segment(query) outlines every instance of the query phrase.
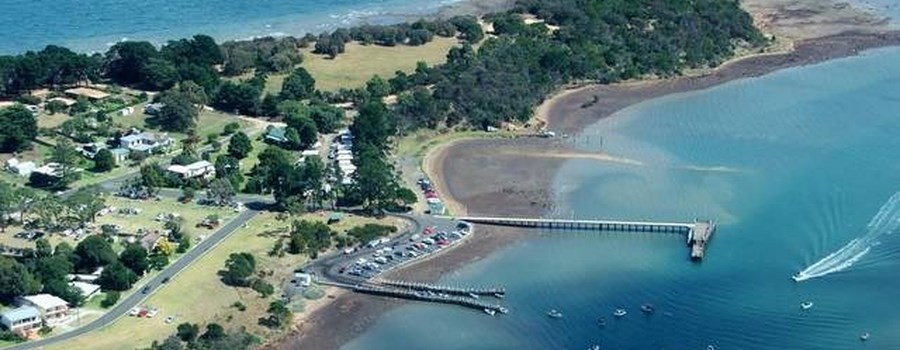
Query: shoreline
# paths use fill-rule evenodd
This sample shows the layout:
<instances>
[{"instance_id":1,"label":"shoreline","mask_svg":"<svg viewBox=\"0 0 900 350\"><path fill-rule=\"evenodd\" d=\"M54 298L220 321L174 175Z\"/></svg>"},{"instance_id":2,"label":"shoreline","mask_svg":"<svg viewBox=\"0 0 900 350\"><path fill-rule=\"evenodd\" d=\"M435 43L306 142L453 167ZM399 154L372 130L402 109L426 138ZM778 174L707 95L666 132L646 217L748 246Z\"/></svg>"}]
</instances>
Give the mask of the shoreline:
<instances>
[{"instance_id":1,"label":"shoreline","mask_svg":"<svg viewBox=\"0 0 900 350\"><path fill-rule=\"evenodd\" d=\"M479 214L522 216L540 216L553 210L551 182L557 170L566 160L576 158L591 158L603 161L626 161L603 154L581 154L559 140L523 137L512 139L485 138L459 139L433 147L422 160L422 169L436 186L446 205L454 215ZM789 51L752 54L730 60L713 69L682 77L627 82L609 85L591 85L561 88L535 109L535 120L545 122L550 130L569 135L577 134L594 123L630 106L662 96L705 89L735 80L762 76L779 70L810 65L857 55L866 50L900 45L900 31L859 31L853 30L814 38L792 40ZM267 349L311 349L338 348L360 335L375 323L381 315L407 303L400 300L345 293L333 302L310 314L305 319L314 327L308 332L293 332L270 344ZM440 254L390 272L385 276L428 282L432 282L460 268L478 261L497 251L511 246L534 235L529 230L478 226L471 238ZM585 109L581 106L595 97L598 101Z\"/></svg>"}]
</instances>

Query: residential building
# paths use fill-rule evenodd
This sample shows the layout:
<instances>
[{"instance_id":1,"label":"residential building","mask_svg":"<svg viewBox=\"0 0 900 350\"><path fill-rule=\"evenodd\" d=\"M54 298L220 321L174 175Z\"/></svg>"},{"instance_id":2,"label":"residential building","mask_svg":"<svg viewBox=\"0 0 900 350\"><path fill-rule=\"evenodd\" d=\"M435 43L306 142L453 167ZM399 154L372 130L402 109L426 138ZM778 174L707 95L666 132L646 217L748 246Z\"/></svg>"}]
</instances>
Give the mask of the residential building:
<instances>
[{"instance_id":1,"label":"residential building","mask_svg":"<svg viewBox=\"0 0 900 350\"><path fill-rule=\"evenodd\" d=\"M90 100L94 100L95 101L104 99L110 96L110 94L99 90L83 87L74 88L65 90L66 94L74 98L84 97Z\"/></svg>"},{"instance_id":2,"label":"residential building","mask_svg":"<svg viewBox=\"0 0 900 350\"><path fill-rule=\"evenodd\" d=\"M62 165L58 163L52 162L44 165L40 167L36 168L31 172L35 173L39 173L51 177L62 177L62 174L60 172L62 169Z\"/></svg>"},{"instance_id":3,"label":"residential building","mask_svg":"<svg viewBox=\"0 0 900 350\"><path fill-rule=\"evenodd\" d=\"M18 334L24 334L29 331L41 328L42 324L41 314L37 308L30 306L23 306L18 308L1 313L0 314L0 323L5 329Z\"/></svg>"},{"instance_id":4,"label":"residential building","mask_svg":"<svg viewBox=\"0 0 900 350\"><path fill-rule=\"evenodd\" d=\"M169 146L174 143L173 139L164 134L159 135L148 132L142 132L124 136L120 138L120 147L125 148L131 151L138 151L150 153L162 151Z\"/></svg>"},{"instance_id":5,"label":"residential building","mask_svg":"<svg viewBox=\"0 0 900 350\"><path fill-rule=\"evenodd\" d=\"M26 177L30 175L37 167L35 163L31 161L26 161L24 162L20 161L16 158L12 158L6 161L6 169L11 172L17 175Z\"/></svg>"},{"instance_id":6,"label":"residential building","mask_svg":"<svg viewBox=\"0 0 900 350\"><path fill-rule=\"evenodd\" d=\"M82 294L86 300L97 294L101 288L100 286L95 284L78 281L69 282L69 285L78 289Z\"/></svg>"},{"instance_id":7,"label":"residential building","mask_svg":"<svg viewBox=\"0 0 900 350\"><path fill-rule=\"evenodd\" d=\"M215 176L215 168L213 164L207 161L200 161L187 165L170 165L167 170L176 174L183 179L196 178L200 177L209 178Z\"/></svg>"},{"instance_id":8,"label":"residential building","mask_svg":"<svg viewBox=\"0 0 900 350\"><path fill-rule=\"evenodd\" d=\"M279 143L287 142L286 133L286 127L272 127L268 129L265 138L268 141Z\"/></svg>"},{"instance_id":9,"label":"residential building","mask_svg":"<svg viewBox=\"0 0 900 350\"><path fill-rule=\"evenodd\" d=\"M116 149L111 149L110 152L112 154L115 164L120 164L127 160L130 153L131 152L127 149L123 148L114 148Z\"/></svg>"},{"instance_id":10,"label":"residential building","mask_svg":"<svg viewBox=\"0 0 900 350\"><path fill-rule=\"evenodd\" d=\"M68 303L64 300L50 294L36 294L38 295L25 296L17 298L18 304L22 306L32 306L38 310L45 325L52 327L67 320L69 311Z\"/></svg>"}]
</instances>

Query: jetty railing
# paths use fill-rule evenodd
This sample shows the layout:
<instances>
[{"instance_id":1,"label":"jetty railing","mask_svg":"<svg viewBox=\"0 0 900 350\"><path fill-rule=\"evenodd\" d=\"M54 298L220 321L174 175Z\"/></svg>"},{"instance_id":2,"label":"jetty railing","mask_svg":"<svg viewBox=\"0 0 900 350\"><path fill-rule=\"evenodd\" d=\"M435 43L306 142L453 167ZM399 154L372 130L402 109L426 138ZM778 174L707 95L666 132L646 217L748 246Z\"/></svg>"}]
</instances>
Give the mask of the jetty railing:
<instances>
[{"instance_id":1,"label":"jetty railing","mask_svg":"<svg viewBox=\"0 0 900 350\"><path fill-rule=\"evenodd\" d=\"M685 234L687 238L687 243L691 248L691 259L700 260L704 257L706 248L716 227L714 221L706 221L696 220L692 223L637 221L545 219L498 217L461 217L456 219L466 222L480 224L504 226L532 228L562 230L583 230L606 231L664 233Z\"/></svg>"}]
</instances>

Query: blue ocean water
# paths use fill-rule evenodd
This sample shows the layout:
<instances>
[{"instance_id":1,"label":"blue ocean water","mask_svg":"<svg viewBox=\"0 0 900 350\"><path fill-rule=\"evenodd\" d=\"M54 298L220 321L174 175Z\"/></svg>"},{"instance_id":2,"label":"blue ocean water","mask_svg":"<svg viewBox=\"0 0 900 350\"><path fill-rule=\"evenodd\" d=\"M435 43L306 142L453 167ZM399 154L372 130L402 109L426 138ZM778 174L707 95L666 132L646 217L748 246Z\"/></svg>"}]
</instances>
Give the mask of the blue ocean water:
<instances>
[{"instance_id":1,"label":"blue ocean water","mask_svg":"<svg viewBox=\"0 0 900 350\"><path fill-rule=\"evenodd\" d=\"M40 49L49 44L62 45L80 51L105 51L110 44L123 39L146 40L159 44L169 40L200 34L207 34L221 40L236 39L270 35L302 35L308 32L316 34L340 26L347 26L363 22L382 23L401 21L405 16L429 13L456 0L330 0L326 1L304 0L91 0L85 1L63 0L2 0L0 4L0 26L3 30L3 36L0 40L0 54L11 54Z\"/></svg>"},{"instance_id":2,"label":"blue ocean water","mask_svg":"<svg viewBox=\"0 0 900 350\"><path fill-rule=\"evenodd\" d=\"M546 231L444 278L447 283L502 284L509 290L503 302L512 312L501 317L452 306L409 303L384 315L372 328L344 347L350 349L584 349L596 343L604 349L706 349L709 344L723 349L900 349L900 278L900 233L867 224L876 216L893 223L900 219L897 201L888 201L900 188L900 58L900 47L866 52L861 56L777 72L763 77L737 81L702 91L668 96L638 104L596 124L571 141L584 151L603 152L641 162L636 165L580 159L567 162L555 178L557 217L669 220L716 219L720 225L703 263L690 263L684 237L674 235ZM846 268L847 255L823 260L832 273L797 283L789 277L863 236L869 237L866 254ZM643 303L653 303L657 312L645 316L638 308ZM552 320L544 315L551 308L560 309L565 318ZM610 314L619 306L630 312L619 320ZM598 316L609 319L606 328L597 327ZM802 301L812 301L815 307L801 311ZM863 331L872 334L867 342L858 340Z\"/></svg>"}]
</instances>

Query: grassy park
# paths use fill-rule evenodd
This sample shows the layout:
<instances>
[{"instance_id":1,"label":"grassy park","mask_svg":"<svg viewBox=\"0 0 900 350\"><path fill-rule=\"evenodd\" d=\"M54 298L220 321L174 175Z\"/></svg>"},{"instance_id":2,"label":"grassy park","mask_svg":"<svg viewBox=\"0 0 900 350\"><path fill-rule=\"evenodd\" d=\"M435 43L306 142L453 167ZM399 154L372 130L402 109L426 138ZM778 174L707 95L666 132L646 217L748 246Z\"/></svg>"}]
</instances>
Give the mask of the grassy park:
<instances>
[{"instance_id":1,"label":"grassy park","mask_svg":"<svg viewBox=\"0 0 900 350\"><path fill-rule=\"evenodd\" d=\"M184 322L199 323L217 322L227 329L245 326L249 332L262 336L271 336L273 331L259 325L257 320L264 315L269 303L276 298L283 283L290 278L292 271L309 260L306 256L286 254L282 257L273 257L268 255L278 237L288 233L291 221L280 220L276 213L264 212L251 219L244 228L237 231L189 267L145 301L143 305L159 308L160 314L153 318L123 317L108 327L47 348L54 349L89 348L120 349L131 349L149 346L152 341L161 340L174 333L177 325ZM257 261L258 270L267 275L266 279L276 287L276 295L262 299L258 293L249 288L238 288L225 285L217 274L230 254L236 252L248 252L253 254ZM380 220L349 215L344 220L331 226L334 230L341 232L358 225L375 222L396 224L393 218ZM321 212L290 218L324 221L328 218L327 213ZM238 301L245 306L245 311L240 311L235 305ZM171 316L175 319L171 324L165 324L164 319ZM302 305L293 305L295 310L302 310ZM302 312L295 312L295 316L302 317Z\"/></svg>"}]
</instances>

